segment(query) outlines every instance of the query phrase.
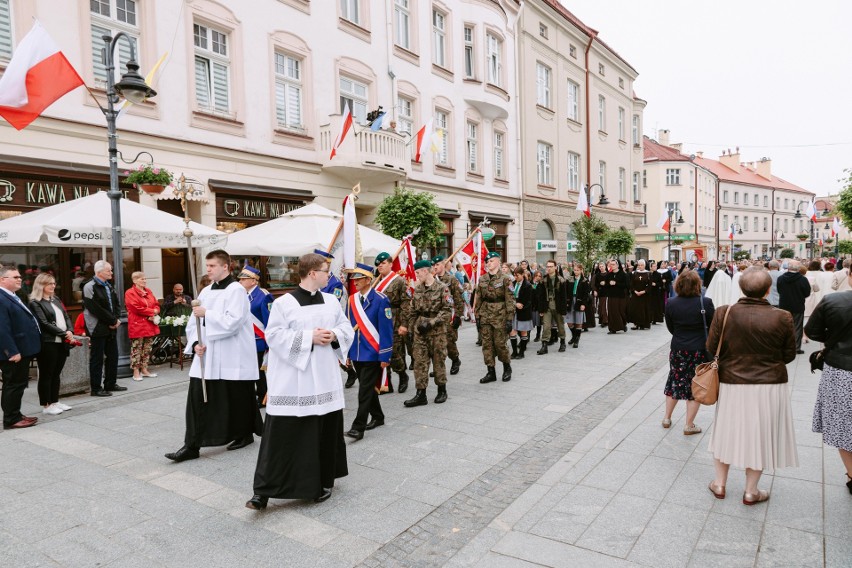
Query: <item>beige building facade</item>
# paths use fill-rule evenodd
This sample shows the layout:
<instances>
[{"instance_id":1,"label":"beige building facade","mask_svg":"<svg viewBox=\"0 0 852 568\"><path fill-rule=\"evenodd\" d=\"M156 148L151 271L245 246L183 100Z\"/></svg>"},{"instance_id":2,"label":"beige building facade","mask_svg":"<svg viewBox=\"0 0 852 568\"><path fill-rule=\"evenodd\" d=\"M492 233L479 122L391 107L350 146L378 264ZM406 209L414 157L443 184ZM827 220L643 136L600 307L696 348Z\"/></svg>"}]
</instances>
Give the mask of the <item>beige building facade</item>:
<instances>
[{"instance_id":1,"label":"beige building facade","mask_svg":"<svg viewBox=\"0 0 852 568\"><path fill-rule=\"evenodd\" d=\"M658 141L645 137L643 147L645 156L642 177L642 197L643 219L636 231L637 243L637 257L658 260L684 261L717 259L716 232L716 193L718 178L712 172L696 163L695 157L683 154L679 145L669 145L669 132L661 129ZM661 226L660 220L667 219L671 211L671 220L668 227Z\"/></svg>"},{"instance_id":2,"label":"beige building facade","mask_svg":"<svg viewBox=\"0 0 852 568\"><path fill-rule=\"evenodd\" d=\"M523 258L540 263L550 258L571 259L572 239L570 224L581 214L575 209L580 192L591 186L593 211L615 229L621 225L633 231L641 222L642 119L645 102L634 95L633 84L639 73L599 38L597 32L584 24L555 0L531 0L524 3L518 25L518 120L520 131L521 184L523 196ZM598 206L602 190L610 203L605 206Z\"/></svg>"},{"instance_id":3,"label":"beige building facade","mask_svg":"<svg viewBox=\"0 0 852 568\"><path fill-rule=\"evenodd\" d=\"M147 151L158 165L196 181L200 196L189 205L193 220L232 232L312 202L339 211L343 197L359 182L362 190L357 205L360 223L372 226L377 205L398 186L432 193L442 210L445 229L442 242L421 254L445 254L460 245L471 229L487 218L497 237L487 245L514 259L522 254L518 131L514 109L517 3L513 0L479 0L463 3L420 0L397 0L380 3L332 0L202 0L74 1L58 4L48 1L0 0L0 71L37 17L93 92L78 88L58 101L30 126L19 133L0 120L0 177L16 189L13 200L0 204L0 215L16 215L91 191L108 189L106 123L99 105L104 105L106 73L101 59L102 35L123 31L133 39L143 76L165 55L153 85L159 95L148 103L133 106L118 119L118 146L125 159ZM127 251L128 268L145 270L157 296L168 292L175 281L189 285L184 256L178 251ZM52 266L68 276L101 255L101 251L17 250L0 250L0 257L19 264ZM345 107L350 107L356 123L332 159L330 153ZM178 202L141 195L125 187L127 196L149 206L179 214ZM414 160L416 132L429 121L435 126L420 162ZM376 131L368 128L367 114L381 107L388 117ZM130 50L122 40L115 51L123 72ZM53 186L53 196L40 199L26 188ZM263 282L277 286L265 270Z\"/></svg>"}]
</instances>

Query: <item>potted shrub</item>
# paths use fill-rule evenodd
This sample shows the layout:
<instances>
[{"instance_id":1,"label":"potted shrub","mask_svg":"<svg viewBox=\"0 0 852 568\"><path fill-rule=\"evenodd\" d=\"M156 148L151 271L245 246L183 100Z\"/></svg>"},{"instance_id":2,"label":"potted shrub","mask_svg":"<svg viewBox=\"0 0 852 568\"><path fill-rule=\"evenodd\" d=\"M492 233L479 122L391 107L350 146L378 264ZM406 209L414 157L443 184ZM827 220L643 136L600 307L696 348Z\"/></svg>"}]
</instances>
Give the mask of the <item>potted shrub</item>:
<instances>
[{"instance_id":1,"label":"potted shrub","mask_svg":"<svg viewBox=\"0 0 852 568\"><path fill-rule=\"evenodd\" d=\"M166 187L170 185L173 179L173 174L167 169L158 167L153 164L141 164L134 170L125 171L125 181L132 184L139 189L149 194L154 195L161 193Z\"/></svg>"},{"instance_id":2,"label":"potted shrub","mask_svg":"<svg viewBox=\"0 0 852 568\"><path fill-rule=\"evenodd\" d=\"M684 239L676 238L672 240L672 244L676 246L679 246L683 244L683 240Z\"/></svg>"},{"instance_id":3,"label":"potted shrub","mask_svg":"<svg viewBox=\"0 0 852 568\"><path fill-rule=\"evenodd\" d=\"M829 237L824 239L824 243L828 245L833 244L834 240L833 238Z\"/></svg>"},{"instance_id":4,"label":"potted shrub","mask_svg":"<svg viewBox=\"0 0 852 568\"><path fill-rule=\"evenodd\" d=\"M810 236L806 233L801 233L796 235L796 236L800 241L804 241L808 239L809 237Z\"/></svg>"}]
</instances>

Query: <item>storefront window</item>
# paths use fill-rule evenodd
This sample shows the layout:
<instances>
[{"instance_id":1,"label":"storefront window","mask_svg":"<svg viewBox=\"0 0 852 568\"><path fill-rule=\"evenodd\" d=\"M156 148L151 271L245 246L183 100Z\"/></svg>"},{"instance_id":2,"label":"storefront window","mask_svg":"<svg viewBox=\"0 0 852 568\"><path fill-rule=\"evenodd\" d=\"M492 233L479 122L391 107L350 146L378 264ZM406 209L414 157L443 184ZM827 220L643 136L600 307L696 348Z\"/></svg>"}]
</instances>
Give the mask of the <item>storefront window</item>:
<instances>
[{"instance_id":1,"label":"storefront window","mask_svg":"<svg viewBox=\"0 0 852 568\"><path fill-rule=\"evenodd\" d=\"M441 220L444 225L444 231L439 238L439 239L429 250L429 258L433 258L438 255L440 255L446 258L453 252L453 235L454 231L453 222L453 218L441 218Z\"/></svg>"},{"instance_id":2,"label":"storefront window","mask_svg":"<svg viewBox=\"0 0 852 568\"><path fill-rule=\"evenodd\" d=\"M56 247L5 247L0 255L0 264L7 266L16 266L22 277L22 291L28 295L31 293L34 280L41 273L53 274L57 281L56 294L63 298L61 284L68 280L60 278L59 261Z\"/></svg>"},{"instance_id":3,"label":"storefront window","mask_svg":"<svg viewBox=\"0 0 852 568\"><path fill-rule=\"evenodd\" d=\"M232 256L232 273L236 279L243 266L247 265L261 270L261 286L266 288L271 292L278 290L288 290L297 286L300 281L298 274L299 257L288 257L274 256L270 257L254 256Z\"/></svg>"}]
</instances>

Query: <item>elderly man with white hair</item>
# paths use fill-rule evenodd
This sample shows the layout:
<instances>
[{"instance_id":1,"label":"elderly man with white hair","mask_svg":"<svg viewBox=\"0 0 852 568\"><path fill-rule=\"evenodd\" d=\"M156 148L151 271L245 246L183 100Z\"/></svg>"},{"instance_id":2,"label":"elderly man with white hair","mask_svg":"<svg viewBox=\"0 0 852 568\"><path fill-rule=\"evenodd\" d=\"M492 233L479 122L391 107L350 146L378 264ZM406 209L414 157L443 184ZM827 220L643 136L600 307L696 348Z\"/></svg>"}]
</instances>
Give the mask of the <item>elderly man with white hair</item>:
<instances>
[{"instance_id":1,"label":"elderly man with white hair","mask_svg":"<svg viewBox=\"0 0 852 568\"><path fill-rule=\"evenodd\" d=\"M84 317L87 334L90 338L90 355L89 366L90 370L91 396L106 397L117 391L126 391L127 387L117 385L118 348L116 332L120 325L120 306L117 294L110 282L113 276L112 266L104 260L98 260L94 265L95 276L83 286Z\"/></svg>"},{"instance_id":2,"label":"elderly man with white hair","mask_svg":"<svg viewBox=\"0 0 852 568\"><path fill-rule=\"evenodd\" d=\"M811 294L811 286L806 277L800 273L801 263L792 259L788 264L787 272L779 276L777 283L779 298L779 308L787 311L792 314L795 333L797 354L805 353L801 348L805 308L805 299Z\"/></svg>"}]
</instances>

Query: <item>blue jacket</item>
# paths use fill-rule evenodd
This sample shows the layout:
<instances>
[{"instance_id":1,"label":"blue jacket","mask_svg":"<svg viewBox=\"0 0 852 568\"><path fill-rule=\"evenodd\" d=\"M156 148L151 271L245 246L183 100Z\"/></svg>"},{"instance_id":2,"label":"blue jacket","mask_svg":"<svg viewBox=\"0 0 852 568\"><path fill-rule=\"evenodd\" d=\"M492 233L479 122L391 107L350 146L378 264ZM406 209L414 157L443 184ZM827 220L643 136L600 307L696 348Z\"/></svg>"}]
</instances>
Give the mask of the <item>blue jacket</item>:
<instances>
[{"instance_id":1,"label":"blue jacket","mask_svg":"<svg viewBox=\"0 0 852 568\"><path fill-rule=\"evenodd\" d=\"M41 349L41 334L36 318L23 304L19 302L4 290L0 290L0 361L7 361L12 357L19 354L24 358L31 357L39 353Z\"/></svg>"},{"instance_id":2,"label":"blue jacket","mask_svg":"<svg viewBox=\"0 0 852 568\"><path fill-rule=\"evenodd\" d=\"M371 289L366 296L364 310L369 320L379 333L379 349L378 353L362 334L360 328L356 329L355 339L349 351L349 357L352 361L367 362L390 362L392 352L393 336L393 318L389 299L383 294ZM350 322L353 328L358 324L354 314L347 303L347 311Z\"/></svg>"},{"instance_id":3,"label":"blue jacket","mask_svg":"<svg viewBox=\"0 0 852 568\"><path fill-rule=\"evenodd\" d=\"M258 332L254 325L254 318L257 318L263 325L264 330L268 322L270 313L270 307L275 298L267 291L257 285L252 291L249 297L253 328L255 334L256 348L257 352L264 352L269 348L264 338L257 336Z\"/></svg>"}]
</instances>

